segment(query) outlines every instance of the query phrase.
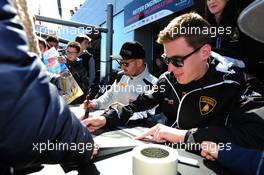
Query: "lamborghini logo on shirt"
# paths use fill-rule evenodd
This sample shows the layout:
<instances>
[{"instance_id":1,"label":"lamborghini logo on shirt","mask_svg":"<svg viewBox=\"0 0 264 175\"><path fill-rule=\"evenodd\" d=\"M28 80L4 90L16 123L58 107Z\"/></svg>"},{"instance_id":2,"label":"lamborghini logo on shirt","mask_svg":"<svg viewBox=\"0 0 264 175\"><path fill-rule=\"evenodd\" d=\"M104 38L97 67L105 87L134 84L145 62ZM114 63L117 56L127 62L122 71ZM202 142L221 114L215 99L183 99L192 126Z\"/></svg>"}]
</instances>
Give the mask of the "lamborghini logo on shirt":
<instances>
[{"instance_id":1,"label":"lamborghini logo on shirt","mask_svg":"<svg viewBox=\"0 0 264 175\"><path fill-rule=\"evenodd\" d=\"M200 113L203 115L207 115L209 113L213 110L217 103L218 102L214 99L210 97L205 96L201 96L200 98L199 105L200 109Z\"/></svg>"}]
</instances>

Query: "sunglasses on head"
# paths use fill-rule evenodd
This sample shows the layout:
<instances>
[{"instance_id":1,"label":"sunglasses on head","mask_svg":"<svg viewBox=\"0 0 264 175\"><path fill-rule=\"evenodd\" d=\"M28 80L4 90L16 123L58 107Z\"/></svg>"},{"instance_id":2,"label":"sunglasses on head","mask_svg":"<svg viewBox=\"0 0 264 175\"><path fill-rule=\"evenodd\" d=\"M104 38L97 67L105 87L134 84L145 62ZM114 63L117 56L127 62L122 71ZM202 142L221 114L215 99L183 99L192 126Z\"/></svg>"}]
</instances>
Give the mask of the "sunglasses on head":
<instances>
[{"instance_id":1,"label":"sunglasses on head","mask_svg":"<svg viewBox=\"0 0 264 175\"><path fill-rule=\"evenodd\" d=\"M167 57L165 54L165 53L161 55L161 57L165 63L166 65L167 63L167 65L171 63L173 65L176 67L183 67L184 65L184 60L185 60L193 54L199 50L203 47L203 45L199 47L194 50L190 53L184 56L177 56Z\"/></svg>"}]
</instances>

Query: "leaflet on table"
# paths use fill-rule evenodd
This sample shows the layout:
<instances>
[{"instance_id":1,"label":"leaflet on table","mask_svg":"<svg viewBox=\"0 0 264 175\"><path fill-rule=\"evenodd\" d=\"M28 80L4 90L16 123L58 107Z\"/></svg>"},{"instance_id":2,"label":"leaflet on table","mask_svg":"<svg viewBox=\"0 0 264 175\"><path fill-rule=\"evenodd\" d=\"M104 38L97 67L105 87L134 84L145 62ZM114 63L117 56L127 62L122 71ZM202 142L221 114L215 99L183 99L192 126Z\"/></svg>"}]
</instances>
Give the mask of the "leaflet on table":
<instances>
[{"instance_id":1,"label":"leaflet on table","mask_svg":"<svg viewBox=\"0 0 264 175\"><path fill-rule=\"evenodd\" d=\"M53 47L52 48L45 52L44 51L43 57L43 61L46 66L49 73L56 74L58 77L58 82L57 87L59 91L59 93L64 99L67 104L71 103L74 100L84 94L83 93L83 92L73 77L71 73L65 64L66 60L64 57L60 56L58 51Z\"/></svg>"},{"instance_id":2,"label":"leaflet on table","mask_svg":"<svg viewBox=\"0 0 264 175\"><path fill-rule=\"evenodd\" d=\"M152 142L152 143L155 142L149 139L141 140L136 140L133 138L139 135L148 130L148 128L142 127L135 127L133 128L118 128L118 130L106 132L94 137L94 141L98 144L100 148L107 148L126 147L133 147L142 144L144 144Z\"/></svg>"}]
</instances>

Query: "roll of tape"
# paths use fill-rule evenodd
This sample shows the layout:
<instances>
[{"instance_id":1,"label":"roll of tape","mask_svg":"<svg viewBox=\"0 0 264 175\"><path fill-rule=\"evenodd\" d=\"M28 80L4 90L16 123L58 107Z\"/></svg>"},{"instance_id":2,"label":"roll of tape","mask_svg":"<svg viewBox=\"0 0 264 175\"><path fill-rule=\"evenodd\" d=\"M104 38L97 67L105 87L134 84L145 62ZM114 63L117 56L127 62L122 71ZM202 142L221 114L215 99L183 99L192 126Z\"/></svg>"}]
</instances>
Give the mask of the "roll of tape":
<instances>
[{"instance_id":1,"label":"roll of tape","mask_svg":"<svg viewBox=\"0 0 264 175\"><path fill-rule=\"evenodd\" d=\"M145 145L141 145L134 148L132 152L133 158L133 163L132 167L133 175L175 175L177 174L178 166L178 154L177 150L174 149L163 145L153 144L149 144Z\"/></svg>"}]
</instances>

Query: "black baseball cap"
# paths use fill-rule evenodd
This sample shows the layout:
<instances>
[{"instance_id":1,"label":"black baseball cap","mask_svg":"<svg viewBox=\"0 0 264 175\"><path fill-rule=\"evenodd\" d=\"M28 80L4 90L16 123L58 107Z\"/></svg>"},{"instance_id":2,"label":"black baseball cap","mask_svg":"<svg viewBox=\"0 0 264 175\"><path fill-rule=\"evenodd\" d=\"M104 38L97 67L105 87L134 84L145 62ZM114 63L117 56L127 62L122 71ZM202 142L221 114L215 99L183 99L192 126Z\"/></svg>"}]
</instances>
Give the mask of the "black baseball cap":
<instances>
[{"instance_id":1,"label":"black baseball cap","mask_svg":"<svg viewBox=\"0 0 264 175\"><path fill-rule=\"evenodd\" d=\"M138 42L136 41L132 41L134 42L125 42L122 46L119 54L115 55L111 55L112 58L116 58L120 60L138 59L144 59L145 57L145 51L142 45Z\"/></svg>"}]
</instances>

